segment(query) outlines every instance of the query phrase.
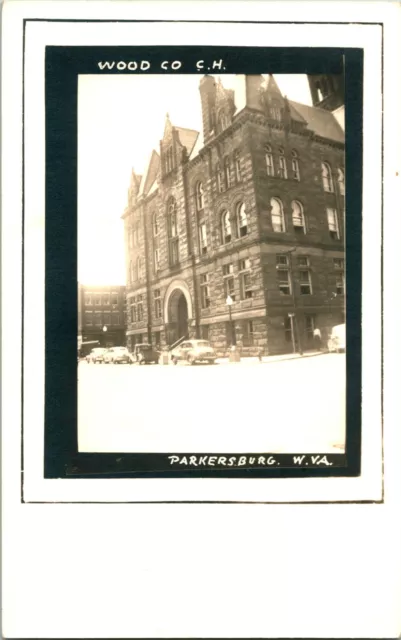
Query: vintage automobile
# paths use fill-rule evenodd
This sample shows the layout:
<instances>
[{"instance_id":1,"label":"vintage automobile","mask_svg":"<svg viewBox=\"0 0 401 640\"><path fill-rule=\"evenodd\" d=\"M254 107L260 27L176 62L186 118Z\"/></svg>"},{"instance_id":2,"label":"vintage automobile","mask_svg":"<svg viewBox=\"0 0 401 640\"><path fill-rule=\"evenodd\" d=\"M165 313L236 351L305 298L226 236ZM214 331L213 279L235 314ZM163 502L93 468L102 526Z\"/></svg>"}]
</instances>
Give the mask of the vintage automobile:
<instances>
[{"instance_id":1,"label":"vintage automobile","mask_svg":"<svg viewBox=\"0 0 401 640\"><path fill-rule=\"evenodd\" d=\"M134 350L132 354L132 362L140 364L145 364L152 363L157 364L159 360L159 352L155 349L150 344L144 343L135 345Z\"/></svg>"},{"instance_id":2,"label":"vintage automobile","mask_svg":"<svg viewBox=\"0 0 401 640\"><path fill-rule=\"evenodd\" d=\"M345 324L340 324L342 325L337 325L332 328L331 333L329 337L327 346L330 353L334 352L338 353L346 350L346 329Z\"/></svg>"},{"instance_id":3,"label":"vintage automobile","mask_svg":"<svg viewBox=\"0 0 401 640\"><path fill-rule=\"evenodd\" d=\"M93 364L102 363L103 361L103 357L107 350L104 348L95 348L91 350L91 351L86 357L86 361L89 363L95 363Z\"/></svg>"},{"instance_id":4,"label":"vintage automobile","mask_svg":"<svg viewBox=\"0 0 401 640\"><path fill-rule=\"evenodd\" d=\"M179 345L178 347L173 349L171 353L171 359L175 365L179 361L185 361L189 364L193 365L197 362L206 362L210 364L214 364L217 356L210 342L206 340L186 340Z\"/></svg>"},{"instance_id":5,"label":"vintage automobile","mask_svg":"<svg viewBox=\"0 0 401 640\"><path fill-rule=\"evenodd\" d=\"M132 364L130 353L126 347L112 347L106 351L103 357L103 362L106 364Z\"/></svg>"}]
</instances>

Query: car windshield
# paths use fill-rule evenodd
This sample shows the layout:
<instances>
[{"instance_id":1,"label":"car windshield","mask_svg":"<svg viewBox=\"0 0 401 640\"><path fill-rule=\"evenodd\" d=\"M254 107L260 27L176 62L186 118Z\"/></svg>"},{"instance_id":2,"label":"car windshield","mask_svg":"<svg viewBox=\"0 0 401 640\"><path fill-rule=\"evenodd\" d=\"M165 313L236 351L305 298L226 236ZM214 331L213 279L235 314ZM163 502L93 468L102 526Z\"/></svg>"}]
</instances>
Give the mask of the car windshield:
<instances>
[{"instance_id":1,"label":"car windshield","mask_svg":"<svg viewBox=\"0 0 401 640\"><path fill-rule=\"evenodd\" d=\"M102 353L106 350L102 348L95 348L97 349L93 349L92 352L93 354Z\"/></svg>"},{"instance_id":2,"label":"car windshield","mask_svg":"<svg viewBox=\"0 0 401 640\"><path fill-rule=\"evenodd\" d=\"M205 347L210 348L211 346L209 342L207 341L198 341L194 343L194 346L199 347Z\"/></svg>"}]
</instances>

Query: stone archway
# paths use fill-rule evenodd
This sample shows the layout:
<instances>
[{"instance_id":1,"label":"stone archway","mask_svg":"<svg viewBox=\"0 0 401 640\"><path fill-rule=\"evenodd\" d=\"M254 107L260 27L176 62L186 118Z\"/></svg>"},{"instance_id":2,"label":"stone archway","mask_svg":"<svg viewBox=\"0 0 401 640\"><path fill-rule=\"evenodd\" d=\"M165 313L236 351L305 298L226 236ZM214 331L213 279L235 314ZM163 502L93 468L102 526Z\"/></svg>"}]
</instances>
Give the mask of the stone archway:
<instances>
[{"instance_id":1,"label":"stone archway","mask_svg":"<svg viewBox=\"0 0 401 640\"><path fill-rule=\"evenodd\" d=\"M192 303L189 289L185 281L177 280L171 283L166 292L164 304L164 317L166 332L166 341L170 346L180 339L189 336L189 327L192 316Z\"/></svg>"}]
</instances>

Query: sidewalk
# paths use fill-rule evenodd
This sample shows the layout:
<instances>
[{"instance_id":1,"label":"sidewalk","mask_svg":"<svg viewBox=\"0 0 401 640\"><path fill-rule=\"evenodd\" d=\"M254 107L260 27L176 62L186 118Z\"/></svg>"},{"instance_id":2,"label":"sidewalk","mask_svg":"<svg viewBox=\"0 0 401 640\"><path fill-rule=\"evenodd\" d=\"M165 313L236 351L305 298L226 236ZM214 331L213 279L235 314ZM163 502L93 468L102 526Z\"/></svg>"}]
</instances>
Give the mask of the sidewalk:
<instances>
[{"instance_id":1,"label":"sidewalk","mask_svg":"<svg viewBox=\"0 0 401 640\"><path fill-rule=\"evenodd\" d=\"M267 356L263 356L260 363L270 363L289 360L295 360L310 357L320 356L329 353L323 350L319 351L313 350L305 352L302 356L298 353L290 353L278 355ZM258 363L259 361L258 357L247 357L245 356L241 358L240 363L230 363L228 357L216 359L216 363L221 364L249 364Z\"/></svg>"}]
</instances>

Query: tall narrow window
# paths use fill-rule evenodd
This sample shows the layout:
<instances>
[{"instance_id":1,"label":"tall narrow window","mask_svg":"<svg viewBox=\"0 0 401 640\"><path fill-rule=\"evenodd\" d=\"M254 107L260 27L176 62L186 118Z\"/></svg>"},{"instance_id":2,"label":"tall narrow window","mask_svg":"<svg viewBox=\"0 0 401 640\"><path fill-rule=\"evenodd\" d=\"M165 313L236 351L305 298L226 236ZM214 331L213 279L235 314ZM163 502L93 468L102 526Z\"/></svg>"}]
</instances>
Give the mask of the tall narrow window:
<instances>
[{"instance_id":1,"label":"tall narrow window","mask_svg":"<svg viewBox=\"0 0 401 640\"><path fill-rule=\"evenodd\" d=\"M293 149L291 153L292 157L291 163L292 169L292 176L294 180L300 181L300 174L298 156L297 152Z\"/></svg>"},{"instance_id":2,"label":"tall narrow window","mask_svg":"<svg viewBox=\"0 0 401 640\"><path fill-rule=\"evenodd\" d=\"M284 295L291 295L291 283L289 271L288 256L286 255L277 255L276 260L277 280L280 293Z\"/></svg>"},{"instance_id":3,"label":"tall narrow window","mask_svg":"<svg viewBox=\"0 0 401 640\"><path fill-rule=\"evenodd\" d=\"M308 269L303 269L299 271L299 275L300 291L301 295L312 295L312 286L310 270ZM307 267L309 263L307 258L303 258L307 265ZM297 263L301 266L304 266L305 262L301 262Z\"/></svg>"},{"instance_id":4,"label":"tall narrow window","mask_svg":"<svg viewBox=\"0 0 401 640\"><path fill-rule=\"evenodd\" d=\"M231 224L230 215L229 211L224 211L221 218L222 234L222 243L225 244L230 242L232 238L232 231Z\"/></svg>"},{"instance_id":5,"label":"tall narrow window","mask_svg":"<svg viewBox=\"0 0 401 640\"><path fill-rule=\"evenodd\" d=\"M306 336L309 341L314 339L313 338L315 327L315 317L311 315L306 315L305 318L305 328Z\"/></svg>"},{"instance_id":6,"label":"tall narrow window","mask_svg":"<svg viewBox=\"0 0 401 640\"><path fill-rule=\"evenodd\" d=\"M323 187L326 192L333 192L333 185L332 174L331 169L328 163L324 162L321 164L322 174Z\"/></svg>"},{"instance_id":7,"label":"tall narrow window","mask_svg":"<svg viewBox=\"0 0 401 640\"><path fill-rule=\"evenodd\" d=\"M339 239L340 235L339 234L339 229L337 212L335 209L331 208L326 208L328 224L329 232L329 233L332 239Z\"/></svg>"},{"instance_id":8,"label":"tall narrow window","mask_svg":"<svg viewBox=\"0 0 401 640\"><path fill-rule=\"evenodd\" d=\"M286 161L283 148L280 148L279 151L279 159L278 157L279 164L278 177L282 178L287 179L287 170Z\"/></svg>"},{"instance_id":9,"label":"tall narrow window","mask_svg":"<svg viewBox=\"0 0 401 640\"><path fill-rule=\"evenodd\" d=\"M268 177L269 176L274 176L274 168L272 150L270 145L266 145L265 150L266 169Z\"/></svg>"},{"instance_id":10,"label":"tall narrow window","mask_svg":"<svg viewBox=\"0 0 401 640\"><path fill-rule=\"evenodd\" d=\"M337 178L339 190L340 194L343 195L345 194L345 185L344 174L343 170L339 168L337 171Z\"/></svg>"},{"instance_id":11,"label":"tall narrow window","mask_svg":"<svg viewBox=\"0 0 401 640\"><path fill-rule=\"evenodd\" d=\"M168 204L167 227L169 247L169 262L171 266L178 264L179 260L179 252L177 224L176 204L174 200L175 199L171 199Z\"/></svg>"},{"instance_id":12,"label":"tall narrow window","mask_svg":"<svg viewBox=\"0 0 401 640\"><path fill-rule=\"evenodd\" d=\"M244 321L243 326L243 337L242 342L244 347L248 347L253 345L254 343L254 325L253 321Z\"/></svg>"},{"instance_id":13,"label":"tall narrow window","mask_svg":"<svg viewBox=\"0 0 401 640\"><path fill-rule=\"evenodd\" d=\"M240 295L241 299L248 299L253 297L253 294L251 282L251 266L250 259L244 259L239 261L239 268L240 290Z\"/></svg>"},{"instance_id":14,"label":"tall narrow window","mask_svg":"<svg viewBox=\"0 0 401 640\"><path fill-rule=\"evenodd\" d=\"M234 157L235 168L236 180L237 182L241 182L242 180L241 165L241 161L239 151L236 151Z\"/></svg>"},{"instance_id":15,"label":"tall narrow window","mask_svg":"<svg viewBox=\"0 0 401 640\"><path fill-rule=\"evenodd\" d=\"M231 186L231 172L229 158L226 158L224 164L225 180L226 184L226 188L229 189Z\"/></svg>"},{"instance_id":16,"label":"tall narrow window","mask_svg":"<svg viewBox=\"0 0 401 640\"><path fill-rule=\"evenodd\" d=\"M210 300L209 283L209 279L208 274L202 274L200 277L201 300L201 305L202 309L205 309L210 307Z\"/></svg>"},{"instance_id":17,"label":"tall narrow window","mask_svg":"<svg viewBox=\"0 0 401 640\"><path fill-rule=\"evenodd\" d=\"M156 238L159 234L159 227L157 213L156 211L153 215L152 221L153 223L153 236Z\"/></svg>"},{"instance_id":18,"label":"tall narrow window","mask_svg":"<svg viewBox=\"0 0 401 640\"><path fill-rule=\"evenodd\" d=\"M300 202L296 201L292 201L291 205L292 213L292 220L293 226L295 231L301 233L306 233L305 219L304 215L303 208Z\"/></svg>"},{"instance_id":19,"label":"tall narrow window","mask_svg":"<svg viewBox=\"0 0 401 640\"><path fill-rule=\"evenodd\" d=\"M220 164L217 164L216 170L217 176L217 185L219 193L224 191L224 183L223 176Z\"/></svg>"},{"instance_id":20,"label":"tall narrow window","mask_svg":"<svg viewBox=\"0 0 401 640\"><path fill-rule=\"evenodd\" d=\"M207 252L207 235L206 226L205 222L201 222L199 226L199 235L200 253L202 254L206 254Z\"/></svg>"},{"instance_id":21,"label":"tall narrow window","mask_svg":"<svg viewBox=\"0 0 401 640\"><path fill-rule=\"evenodd\" d=\"M161 317L161 300L160 289L156 289L158 290L154 290L154 300L155 318L157 319Z\"/></svg>"},{"instance_id":22,"label":"tall narrow window","mask_svg":"<svg viewBox=\"0 0 401 640\"><path fill-rule=\"evenodd\" d=\"M202 182L198 182L196 185L196 207L197 211L202 211L204 208L204 192Z\"/></svg>"},{"instance_id":23,"label":"tall narrow window","mask_svg":"<svg viewBox=\"0 0 401 640\"><path fill-rule=\"evenodd\" d=\"M285 232L285 223L282 203L278 198L272 198L270 202L271 202L271 216L273 231L276 232Z\"/></svg>"},{"instance_id":24,"label":"tall narrow window","mask_svg":"<svg viewBox=\"0 0 401 640\"><path fill-rule=\"evenodd\" d=\"M246 208L244 203L242 203L237 206L237 211L238 233L238 237L243 237L247 235L248 231L248 226Z\"/></svg>"},{"instance_id":25,"label":"tall narrow window","mask_svg":"<svg viewBox=\"0 0 401 640\"><path fill-rule=\"evenodd\" d=\"M157 246L154 250L154 269L155 273L159 271L160 267L160 251L158 247Z\"/></svg>"},{"instance_id":26,"label":"tall narrow window","mask_svg":"<svg viewBox=\"0 0 401 640\"><path fill-rule=\"evenodd\" d=\"M140 277L140 257L137 257L136 263L135 274L135 280L138 280Z\"/></svg>"}]
</instances>

